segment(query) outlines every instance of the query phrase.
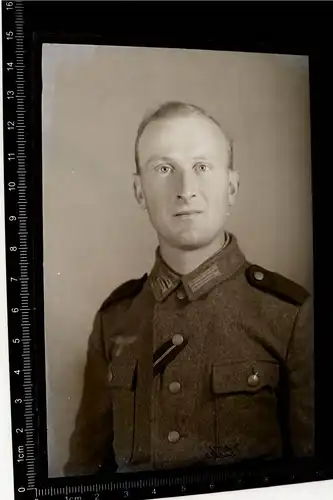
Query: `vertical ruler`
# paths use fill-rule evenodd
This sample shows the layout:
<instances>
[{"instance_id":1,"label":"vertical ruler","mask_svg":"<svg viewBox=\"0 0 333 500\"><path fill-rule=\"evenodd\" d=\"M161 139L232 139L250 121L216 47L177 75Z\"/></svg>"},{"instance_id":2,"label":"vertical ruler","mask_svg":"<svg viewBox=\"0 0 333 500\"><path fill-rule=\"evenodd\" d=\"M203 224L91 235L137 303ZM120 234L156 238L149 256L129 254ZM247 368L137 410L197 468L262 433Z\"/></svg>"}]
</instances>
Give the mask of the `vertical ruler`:
<instances>
[{"instance_id":1,"label":"vertical ruler","mask_svg":"<svg viewBox=\"0 0 333 500\"><path fill-rule=\"evenodd\" d=\"M35 456L34 415L33 408L34 402L32 377L31 306L29 255L29 233L27 148L26 65L26 58L24 32L24 2L4 1L2 5L3 29L3 106L4 152L5 210L8 314L10 373L12 413L12 429L15 491L19 494L35 487Z\"/></svg>"}]
</instances>

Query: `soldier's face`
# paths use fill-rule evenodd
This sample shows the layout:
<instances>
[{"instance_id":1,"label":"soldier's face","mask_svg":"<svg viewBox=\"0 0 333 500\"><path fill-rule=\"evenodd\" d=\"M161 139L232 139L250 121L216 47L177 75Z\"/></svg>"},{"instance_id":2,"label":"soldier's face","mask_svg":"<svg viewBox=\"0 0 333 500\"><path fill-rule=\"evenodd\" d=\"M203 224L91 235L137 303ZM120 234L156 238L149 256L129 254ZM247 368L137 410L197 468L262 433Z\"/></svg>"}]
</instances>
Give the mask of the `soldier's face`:
<instances>
[{"instance_id":1,"label":"soldier's face","mask_svg":"<svg viewBox=\"0 0 333 500\"><path fill-rule=\"evenodd\" d=\"M135 177L135 190L136 198L142 208L147 208L152 225L157 232L159 239L176 248L195 249L208 245L221 236L229 205L233 205L238 185L238 174L228 168L229 157L227 140L217 125L207 118L195 115L158 120L150 123L142 134L139 145L140 174Z\"/></svg>"}]
</instances>

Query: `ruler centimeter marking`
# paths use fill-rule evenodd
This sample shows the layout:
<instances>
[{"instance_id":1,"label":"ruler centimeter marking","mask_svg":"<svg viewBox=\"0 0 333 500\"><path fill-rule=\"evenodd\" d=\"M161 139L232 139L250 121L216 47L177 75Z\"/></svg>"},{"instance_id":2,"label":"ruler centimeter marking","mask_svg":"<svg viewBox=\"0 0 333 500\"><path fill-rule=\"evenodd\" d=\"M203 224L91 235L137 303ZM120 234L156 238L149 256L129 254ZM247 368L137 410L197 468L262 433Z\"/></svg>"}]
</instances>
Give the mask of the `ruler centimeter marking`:
<instances>
[{"instance_id":1,"label":"ruler centimeter marking","mask_svg":"<svg viewBox=\"0 0 333 500\"><path fill-rule=\"evenodd\" d=\"M14 480L16 496L22 495L24 492L35 488L36 471L35 466L35 430L33 420L34 415L32 391L33 386L31 364L31 309L30 304L28 260L29 249L27 224L28 218L27 179L26 124L26 92L24 36L23 1L4 1L2 6L4 33L3 41L4 123L4 160L6 210L7 272L9 341L12 409Z\"/></svg>"},{"instance_id":2,"label":"ruler centimeter marking","mask_svg":"<svg viewBox=\"0 0 333 500\"><path fill-rule=\"evenodd\" d=\"M17 118L19 119L16 130L17 134L16 142L17 148L18 170L18 187L20 189L17 202L20 216L27 217L27 208L26 151L25 128L25 99L26 97L24 88L26 83L24 75L25 63L24 58L23 5L17 3L16 10L15 24L16 28L15 38L16 46L15 50L16 56L16 107ZM35 487L35 479L36 475L35 466L34 441L34 433L32 403L32 377L31 370L23 370L23 377L24 411L25 431L25 451L27 486L28 489ZM27 327L26 322L29 317L30 308L28 306L30 295L27 286L21 281L26 275L23 268L23 264L27 263L28 246L26 224L26 219L20 219L18 224L19 228L19 253L21 266L20 271L21 324L23 350L22 348L23 361L28 358L30 362L31 352L30 330L31 322ZM23 330L25 334L23 339Z\"/></svg>"}]
</instances>

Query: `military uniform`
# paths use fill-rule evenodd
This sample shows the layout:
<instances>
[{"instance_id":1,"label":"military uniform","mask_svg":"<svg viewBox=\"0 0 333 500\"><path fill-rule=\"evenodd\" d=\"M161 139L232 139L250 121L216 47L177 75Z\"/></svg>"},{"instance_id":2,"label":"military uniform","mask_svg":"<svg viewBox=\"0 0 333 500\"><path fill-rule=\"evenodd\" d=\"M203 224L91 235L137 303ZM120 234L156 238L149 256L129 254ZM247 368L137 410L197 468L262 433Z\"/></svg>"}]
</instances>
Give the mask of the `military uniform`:
<instances>
[{"instance_id":1,"label":"military uniform","mask_svg":"<svg viewBox=\"0 0 333 500\"><path fill-rule=\"evenodd\" d=\"M311 297L302 287L283 277L247 262L233 235L229 235L228 245L189 274L181 276L172 271L157 252L155 264L150 274L124 284L114 291L97 313L89 342L83 394L70 444L70 456L65 468L65 475L91 474L100 471L133 471L189 467L201 464L222 464L255 458L260 459L311 455L313 451L313 330Z\"/></svg>"}]
</instances>

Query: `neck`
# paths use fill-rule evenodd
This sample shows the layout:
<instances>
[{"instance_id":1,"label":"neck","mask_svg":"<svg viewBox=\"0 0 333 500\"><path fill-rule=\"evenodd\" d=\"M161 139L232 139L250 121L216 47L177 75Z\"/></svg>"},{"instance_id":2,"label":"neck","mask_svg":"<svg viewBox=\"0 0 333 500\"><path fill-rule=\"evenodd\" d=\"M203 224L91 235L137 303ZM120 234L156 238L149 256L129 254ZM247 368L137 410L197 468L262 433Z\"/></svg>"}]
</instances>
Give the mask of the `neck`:
<instances>
[{"instance_id":1,"label":"neck","mask_svg":"<svg viewBox=\"0 0 333 500\"><path fill-rule=\"evenodd\" d=\"M222 248L226 238L224 231L221 236L212 242L207 246L192 250L186 250L179 248L172 247L164 241L160 240L160 252L162 257L169 267L177 273L181 275L186 275L193 271Z\"/></svg>"}]
</instances>

